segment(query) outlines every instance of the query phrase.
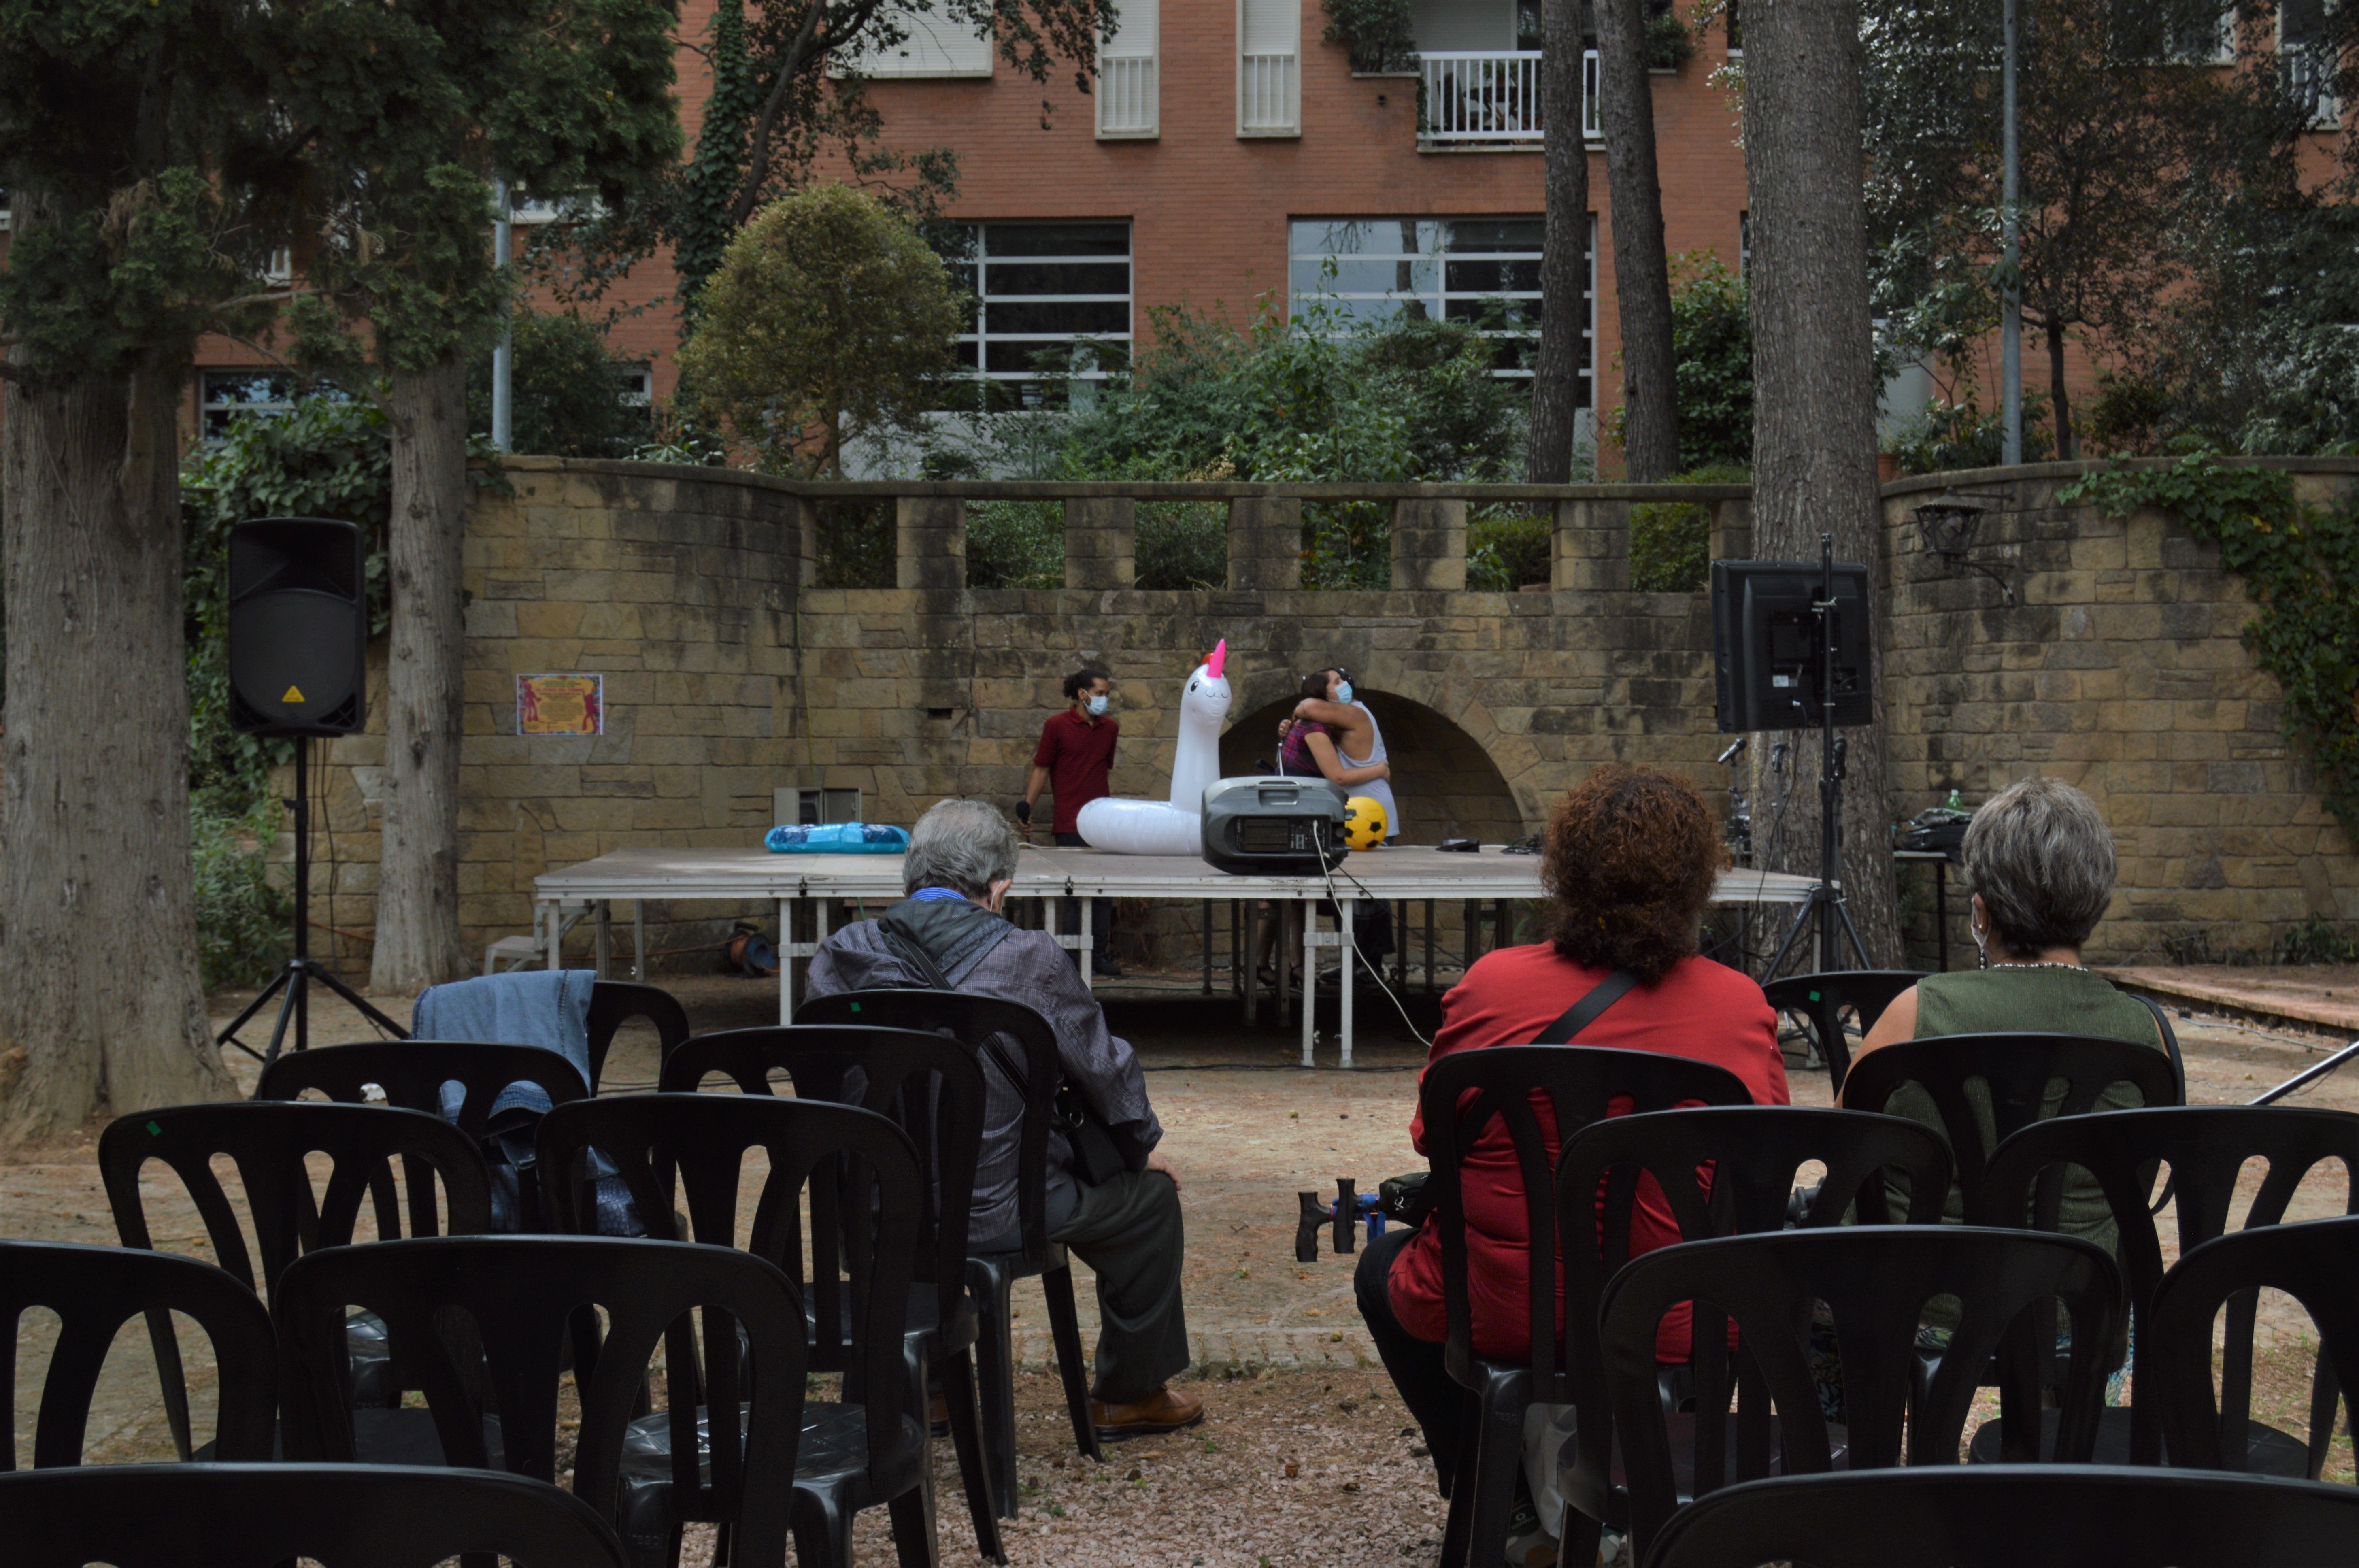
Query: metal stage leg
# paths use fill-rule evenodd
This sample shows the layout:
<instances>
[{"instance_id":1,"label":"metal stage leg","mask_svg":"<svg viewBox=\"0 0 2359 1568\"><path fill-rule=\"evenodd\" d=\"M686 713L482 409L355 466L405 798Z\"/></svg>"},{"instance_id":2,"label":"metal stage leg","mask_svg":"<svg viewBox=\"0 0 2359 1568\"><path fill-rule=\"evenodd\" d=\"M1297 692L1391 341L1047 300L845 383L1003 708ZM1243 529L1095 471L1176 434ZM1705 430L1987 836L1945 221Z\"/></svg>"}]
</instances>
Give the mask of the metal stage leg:
<instances>
[{"instance_id":1,"label":"metal stage leg","mask_svg":"<svg viewBox=\"0 0 2359 1568\"><path fill-rule=\"evenodd\" d=\"M779 1026L791 1026L795 1004L794 959L791 954L796 900L782 898L778 902L778 920L779 938L777 945L779 970Z\"/></svg>"},{"instance_id":2,"label":"metal stage leg","mask_svg":"<svg viewBox=\"0 0 2359 1568\"><path fill-rule=\"evenodd\" d=\"M1315 944L1318 919L1316 903L1301 900L1298 905L1302 916L1301 979L1301 1036L1302 1067L1314 1067L1315 1003L1319 967Z\"/></svg>"},{"instance_id":3,"label":"metal stage leg","mask_svg":"<svg viewBox=\"0 0 2359 1568\"><path fill-rule=\"evenodd\" d=\"M1201 942L1202 994L1207 996L1212 996L1213 943L1212 900L1204 900L1201 905Z\"/></svg>"},{"instance_id":4,"label":"metal stage leg","mask_svg":"<svg viewBox=\"0 0 2359 1568\"><path fill-rule=\"evenodd\" d=\"M1240 912L1241 900L1226 899L1230 943L1231 975L1233 990L1242 993L1245 990L1240 940L1242 923Z\"/></svg>"},{"instance_id":5,"label":"metal stage leg","mask_svg":"<svg viewBox=\"0 0 2359 1568\"><path fill-rule=\"evenodd\" d=\"M1274 966L1278 975L1274 1016L1280 1028L1288 1021L1293 982L1299 977L1291 940L1295 912L1300 906L1293 901L1273 901L1273 917L1277 922L1277 935L1273 943Z\"/></svg>"},{"instance_id":6,"label":"metal stage leg","mask_svg":"<svg viewBox=\"0 0 2359 1568\"><path fill-rule=\"evenodd\" d=\"M1354 901L1346 898L1336 902L1340 960L1339 981L1340 1003L1339 1031L1340 1066L1347 1070L1352 1066L1353 1040L1353 968L1355 954Z\"/></svg>"},{"instance_id":7,"label":"metal stage leg","mask_svg":"<svg viewBox=\"0 0 2359 1568\"><path fill-rule=\"evenodd\" d=\"M1430 898L1425 900L1424 949L1425 989L1430 996L1436 989L1435 969L1436 901Z\"/></svg>"},{"instance_id":8,"label":"metal stage leg","mask_svg":"<svg viewBox=\"0 0 2359 1568\"><path fill-rule=\"evenodd\" d=\"M633 899L633 930L634 950L633 978L636 983L646 984L647 977L646 938L645 898ZM791 932L782 929L782 939Z\"/></svg>"},{"instance_id":9,"label":"metal stage leg","mask_svg":"<svg viewBox=\"0 0 2359 1568\"><path fill-rule=\"evenodd\" d=\"M1242 900L1242 923L1245 936L1240 970L1243 983L1243 1023L1249 1028L1256 1024L1260 996L1256 967L1260 923L1260 901L1256 899Z\"/></svg>"},{"instance_id":10,"label":"metal stage leg","mask_svg":"<svg viewBox=\"0 0 2359 1568\"><path fill-rule=\"evenodd\" d=\"M1085 990L1093 990L1093 922L1094 898L1084 898L1078 900L1079 933L1081 941L1075 952L1080 975Z\"/></svg>"},{"instance_id":11,"label":"metal stage leg","mask_svg":"<svg viewBox=\"0 0 2359 1568\"><path fill-rule=\"evenodd\" d=\"M544 901L537 907L537 927L535 934L542 942L546 969L554 970L560 968L560 952L563 930L563 900Z\"/></svg>"},{"instance_id":12,"label":"metal stage leg","mask_svg":"<svg viewBox=\"0 0 2359 1568\"><path fill-rule=\"evenodd\" d=\"M611 901L603 898L597 901L594 931L595 942L594 950L593 976L596 981L606 979L612 952Z\"/></svg>"}]
</instances>

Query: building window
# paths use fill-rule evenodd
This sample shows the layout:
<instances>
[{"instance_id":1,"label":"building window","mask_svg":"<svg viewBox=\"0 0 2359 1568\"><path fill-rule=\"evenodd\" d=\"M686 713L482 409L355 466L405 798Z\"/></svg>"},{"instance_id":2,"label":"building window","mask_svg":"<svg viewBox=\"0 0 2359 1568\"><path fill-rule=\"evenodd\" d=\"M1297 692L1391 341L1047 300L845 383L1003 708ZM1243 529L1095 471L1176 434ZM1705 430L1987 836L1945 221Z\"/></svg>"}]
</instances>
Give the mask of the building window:
<instances>
[{"instance_id":1,"label":"building window","mask_svg":"<svg viewBox=\"0 0 2359 1568\"><path fill-rule=\"evenodd\" d=\"M1148 139L1159 135L1158 77L1159 0L1122 0L1116 33L1100 39L1096 93L1097 134L1101 139Z\"/></svg>"},{"instance_id":2,"label":"building window","mask_svg":"<svg viewBox=\"0 0 2359 1568\"><path fill-rule=\"evenodd\" d=\"M1474 323L1495 343L1496 376L1527 379L1532 375L1540 324L1543 218L1532 218L1297 220L1289 224L1289 294L1294 313L1323 309L1343 331L1360 321L1400 316ZM1582 349L1580 406L1589 407L1594 329L1595 223L1592 218Z\"/></svg>"},{"instance_id":3,"label":"building window","mask_svg":"<svg viewBox=\"0 0 2359 1568\"><path fill-rule=\"evenodd\" d=\"M619 401L627 408L648 408L653 405L651 367L643 365L628 365L616 370Z\"/></svg>"},{"instance_id":4,"label":"building window","mask_svg":"<svg viewBox=\"0 0 2359 1568\"><path fill-rule=\"evenodd\" d=\"M959 339L959 360L968 374L980 378L989 392L986 407L1035 406L1068 392L1087 393L1128 366L1132 340L1131 230L1128 222L1096 223L991 223L940 225L935 240L954 281L970 292L970 314Z\"/></svg>"},{"instance_id":5,"label":"building window","mask_svg":"<svg viewBox=\"0 0 2359 1568\"><path fill-rule=\"evenodd\" d=\"M225 436L234 419L243 414L274 417L291 412L302 391L301 378L287 371L255 368L205 371L201 375L199 416L201 438L211 442Z\"/></svg>"},{"instance_id":6,"label":"building window","mask_svg":"<svg viewBox=\"0 0 2359 1568\"><path fill-rule=\"evenodd\" d=\"M10 210L9 196L5 188L0 188L0 233L6 233L10 226Z\"/></svg>"},{"instance_id":7,"label":"building window","mask_svg":"<svg viewBox=\"0 0 2359 1568\"><path fill-rule=\"evenodd\" d=\"M1296 136L1300 134L1299 91L1300 0L1237 0L1237 134L1240 137Z\"/></svg>"},{"instance_id":8,"label":"building window","mask_svg":"<svg viewBox=\"0 0 2359 1568\"><path fill-rule=\"evenodd\" d=\"M838 78L853 74L865 78L990 78L994 69L993 38L970 21L934 10L912 10L887 4L877 8L863 35L851 49L832 56L828 73ZM897 41L882 41L889 35L897 35Z\"/></svg>"}]
</instances>

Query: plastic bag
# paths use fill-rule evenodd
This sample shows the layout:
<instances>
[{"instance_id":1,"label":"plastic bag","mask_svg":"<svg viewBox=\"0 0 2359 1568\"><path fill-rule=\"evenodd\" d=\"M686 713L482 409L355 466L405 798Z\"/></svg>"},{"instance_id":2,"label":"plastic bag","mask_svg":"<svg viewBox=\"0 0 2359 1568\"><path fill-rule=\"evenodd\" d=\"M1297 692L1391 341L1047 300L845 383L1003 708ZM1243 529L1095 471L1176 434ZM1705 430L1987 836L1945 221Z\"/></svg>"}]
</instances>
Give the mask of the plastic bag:
<instances>
[{"instance_id":1,"label":"plastic bag","mask_svg":"<svg viewBox=\"0 0 2359 1568\"><path fill-rule=\"evenodd\" d=\"M909 836L907 831L894 826L853 822L811 826L778 825L766 833L764 845L771 852L785 854L903 854L908 847Z\"/></svg>"}]
</instances>

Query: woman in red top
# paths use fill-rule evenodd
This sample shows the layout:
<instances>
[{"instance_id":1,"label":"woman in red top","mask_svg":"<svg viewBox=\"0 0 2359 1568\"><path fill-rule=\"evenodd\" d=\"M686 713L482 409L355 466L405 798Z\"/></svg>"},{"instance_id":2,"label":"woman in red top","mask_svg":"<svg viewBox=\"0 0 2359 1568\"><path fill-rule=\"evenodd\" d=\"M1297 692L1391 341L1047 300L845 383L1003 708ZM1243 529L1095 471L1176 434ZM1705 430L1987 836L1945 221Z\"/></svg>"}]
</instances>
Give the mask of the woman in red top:
<instances>
[{"instance_id":1,"label":"woman in red top","mask_svg":"<svg viewBox=\"0 0 2359 1568\"><path fill-rule=\"evenodd\" d=\"M1610 765L1595 769L1558 805L1543 838L1549 942L1486 953L1442 999L1442 1021L1430 1061L1457 1051L1530 1043L1587 992L1621 969L1639 983L1582 1030L1578 1044L1687 1056L1729 1069L1745 1083L1756 1104L1788 1105L1789 1097L1771 1009L1753 979L1698 955L1700 927L1723 856L1709 809L1690 783L1649 770ZM1390 1231L1365 1250L1354 1276L1360 1308L1388 1371L1424 1432L1439 1474L1453 1475L1464 1395L1442 1364L1446 1329L1438 1232L1426 1227ZM1512 1360L1528 1354L1528 1247L1524 1194L1510 1136L1495 1122L1469 1150L1462 1172L1468 1233L1473 1340L1478 1354ZM1629 1245L1634 1255L1680 1239L1659 1187L1644 1178ZM1687 1358L1686 1323L1667 1319L1659 1352L1669 1361ZM1552 1164L1560 1152L1551 1114L1538 1106ZM1412 1120L1412 1138L1424 1149L1422 1117Z\"/></svg>"}]
</instances>

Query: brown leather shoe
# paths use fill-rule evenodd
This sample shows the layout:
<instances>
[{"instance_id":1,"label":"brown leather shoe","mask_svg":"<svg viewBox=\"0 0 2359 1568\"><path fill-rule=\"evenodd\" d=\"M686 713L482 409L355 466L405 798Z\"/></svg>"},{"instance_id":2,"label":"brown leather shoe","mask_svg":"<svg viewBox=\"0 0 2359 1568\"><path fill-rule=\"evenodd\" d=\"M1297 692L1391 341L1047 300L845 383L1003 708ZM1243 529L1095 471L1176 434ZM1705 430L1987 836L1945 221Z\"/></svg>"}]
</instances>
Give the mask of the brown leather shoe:
<instances>
[{"instance_id":1,"label":"brown leather shoe","mask_svg":"<svg viewBox=\"0 0 2359 1568\"><path fill-rule=\"evenodd\" d=\"M1201 1399L1168 1386L1136 1401L1111 1405L1093 1400L1091 1410L1098 1438L1104 1441L1176 1431L1199 1423L1204 1415Z\"/></svg>"}]
</instances>

